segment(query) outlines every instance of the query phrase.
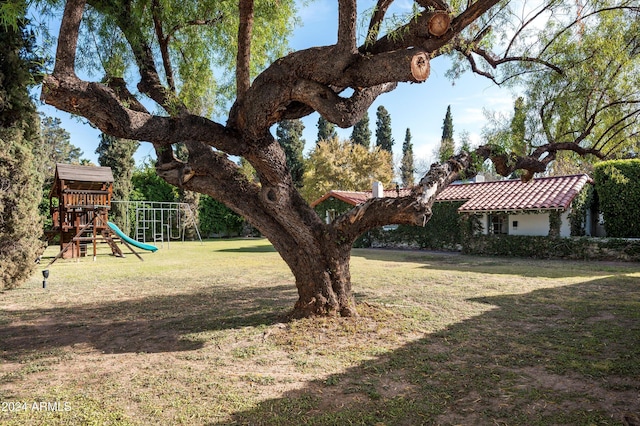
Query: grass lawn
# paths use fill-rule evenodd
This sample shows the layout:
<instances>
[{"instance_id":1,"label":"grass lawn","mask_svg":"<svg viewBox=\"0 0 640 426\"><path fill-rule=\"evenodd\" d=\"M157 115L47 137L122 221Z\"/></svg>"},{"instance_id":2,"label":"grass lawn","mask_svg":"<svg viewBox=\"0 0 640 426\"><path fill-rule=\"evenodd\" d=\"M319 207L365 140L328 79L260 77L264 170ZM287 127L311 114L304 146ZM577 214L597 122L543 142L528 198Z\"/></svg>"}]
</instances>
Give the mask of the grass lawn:
<instances>
[{"instance_id":1,"label":"grass lawn","mask_svg":"<svg viewBox=\"0 0 640 426\"><path fill-rule=\"evenodd\" d=\"M0 425L304 425L611 425L640 424L640 264L520 260L418 252L353 250L352 276L360 317L356 319L326 318L288 322L283 319L296 300L295 284L289 270L265 239L209 241L204 243L172 243L157 252L143 254L144 262L129 254L124 260L102 254L96 259L60 260L51 267L46 290L40 273L19 289L0 293ZM57 251L52 247L45 255L53 258Z\"/></svg>"}]
</instances>

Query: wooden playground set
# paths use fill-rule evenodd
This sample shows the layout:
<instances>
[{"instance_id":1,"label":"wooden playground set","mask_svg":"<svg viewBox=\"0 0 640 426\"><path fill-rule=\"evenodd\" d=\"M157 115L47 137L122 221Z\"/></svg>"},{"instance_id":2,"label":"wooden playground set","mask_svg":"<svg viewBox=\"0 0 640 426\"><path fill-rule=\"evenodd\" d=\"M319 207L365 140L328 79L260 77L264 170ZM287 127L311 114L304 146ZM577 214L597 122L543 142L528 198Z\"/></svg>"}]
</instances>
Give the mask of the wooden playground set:
<instances>
[{"instance_id":1,"label":"wooden playground set","mask_svg":"<svg viewBox=\"0 0 640 426\"><path fill-rule=\"evenodd\" d=\"M145 250L156 251L157 247L132 240L115 225L109 221L108 214L111 209L113 190L113 174L109 167L84 166L63 164L57 164L52 188L49 196L50 204L50 211L53 223L51 229L45 232L49 241L59 236L60 251L48 265L52 264L59 258L76 258L85 257L90 246L93 250L94 261L96 259L98 243L106 243L111 248L112 254L118 257L124 257L122 251L117 243L122 243L141 260L144 260L133 248L133 246Z\"/></svg>"}]
</instances>

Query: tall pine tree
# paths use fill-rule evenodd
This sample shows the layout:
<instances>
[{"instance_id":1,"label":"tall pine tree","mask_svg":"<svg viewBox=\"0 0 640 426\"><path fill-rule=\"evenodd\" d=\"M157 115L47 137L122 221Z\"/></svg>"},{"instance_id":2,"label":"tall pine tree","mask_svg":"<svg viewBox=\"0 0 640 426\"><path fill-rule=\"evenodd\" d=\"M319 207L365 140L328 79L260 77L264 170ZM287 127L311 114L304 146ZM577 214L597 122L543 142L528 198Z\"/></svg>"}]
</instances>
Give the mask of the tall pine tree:
<instances>
[{"instance_id":1,"label":"tall pine tree","mask_svg":"<svg viewBox=\"0 0 640 426\"><path fill-rule=\"evenodd\" d=\"M45 175L52 183L54 176L56 163L75 164L80 164L83 151L71 143L70 135L68 131L61 127L61 120L57 118L41 115L41 136L43 140L46 151L46 157L43 159L45 168Z\"/></svg>"},{"instance_id":2,"label":"tall pine tree","mask_svg":"<svg viewBox=\"0 0 640 426\"><path fill-rule=\"evenodd\" d=\"M304 126L301 120L285 120L277 124L276 132L277 140L283 148L285 152L287 160L287 165L291 173L295 185L299 188L302 186L304 167L303 153L305 142L302 138L302 134Z\"/></svg>"},{"instance_id":3,"label":"tall pine tree","mask_svg":"<svg viewBox=\"0 0 640 426\"><path fill-rule=\"evenodd\" d=\"M400 167L402 184L406 188L414 186L414 171L415 173L413 150L413 146L411 142L411 133L409 128L407 128L403 145L402 152L403 154Z\"/></svg>"},{"instance_id":4,"label":"tall pine tree","mask_svg":"<svg viewBox=\"0 0 640 426\"><path fill-rule=\"evenodd\" d=\"M392 148L394 141L392 136L391 123L391 119L390 115L384 106L378 106L376 116L377 117L376 124L376 145L392 154Z\"/></svg>"},{"instance_id":5,"label":"tall pine tree","mask_svg":"<svg viewBox=\"0 0 640 426\"><path fill-rule=\"evenodd\" d=\"M368 149L370 148L371 138L372 134L369 126L369 122L370 122L368 113L365 113L362 119L356 123L353 129L351 136L351 140L354 144L358 144L363 146Z\"/></svg>"},{"instance_id":6,"label":"tall pine tree","mask_svg":"<svg viewBox=\"0 0 640 426\"><path fill-rule=\"evenodd\" d=\"M114 176L113 195L116 200L124 201L128 201L133 188L132 178L135 166L134 154L138 148L140 142L131 140L117 138L106 134L101 134L100 138L100 142L95 152L98 154L98 161L101 166L110 167ZM110 214L111 219L126 233L130 233L131 230L127 226L129 222L126 219L127 210L123 204L115 203Z\"/></svg>"},{"instance_id":7,"label":"tall pine tree","mask_svg":"<svg viewBox=\"0 0 640 426\"><path fill-rule=\"evenodd\" d=\"M324 117L320 116L317 124L318 132L316 144L317 144L323 141L327 141L337 137L337 133L335 129L335 125L324 118Z\"/></svg>"},{"instance_id":8,"label":"tall pine tree","mask_svg":"<svg viewBox=\"0 0 640 426\"><path fill-rule=\"evenodd\" d=\"M25 18L26 4L22 3L14 18L17 25L12 26L5 24L0 25L0 282L5 289L17 287L23 283L36 269L35 259L42 253L44 246L42 239L42 218L38 211L43 181L43 169L42 164L44 153L39 130L39 121L35 106L29 95L29 90L35 83L33 76L40 72L38 64L42 62L34 54L34 36L27 31L28 22Z\"/></svg>"},{"instance_id":9,"label":"tall pine tree","mask_svg":"<svg viewBox=\"0 0 640 426\"><path fill-rule=\"evenodd\" d=\"M527 155L527 144L525 139L526 131L526 118L525 101L523 97L518 97L514 104L514 114L510 126L511 130L512 148L513 152L521 156Z\"/></svg>"},{"instance_id":10,"label":"tall pine tree","mask_svg":"<svg viewBox=\"0 0 640 426\"><path fill-rule=\"evenodd\" d=\"M455 152L455 145L453 137L454 132L452 118L451 109L450 104L447 108L446 114L443 122L441 142L438 151L438 160L442 163L448 160Z\"/></svg>"}]
</instances>

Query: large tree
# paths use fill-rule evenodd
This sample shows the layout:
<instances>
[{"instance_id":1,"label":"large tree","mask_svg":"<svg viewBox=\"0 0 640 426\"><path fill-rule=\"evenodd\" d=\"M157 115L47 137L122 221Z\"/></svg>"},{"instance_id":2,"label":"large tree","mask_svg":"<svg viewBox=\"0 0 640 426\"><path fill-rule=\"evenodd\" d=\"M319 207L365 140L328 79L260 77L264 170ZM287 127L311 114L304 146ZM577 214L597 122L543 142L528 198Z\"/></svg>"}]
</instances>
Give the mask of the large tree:
<instances>
[{"instance_id":1,"label":"large tree","mask_svg":"<svg viewBox=\"0 0 640 426\"><path fill-rule=\"evenodd\" d=\"M414 175L415 169L414 164L413 145L411 142L412 136L409 128L407 128L403 144L402 151L402 158L401 162L400 171L402 184L406 189L414 185Z\"/></svg>"},{"instance_id":2,"label":"large tree","mask_svg":"<svg viewBox=\"0 0 640 426\"><path fill-rule=\"evenodd\" d=\"M577 19L561 27L554 19L550 19L550 28L561 28L555 32L542 32L538 41L548 61L543 68L529 67L518 68L525 76L519 80L524 95L516 99L512 115L496 121L486 135L489 145L503 149L500 162L510 167L521 158L538 159L541 163L535 171L542 171L542 165L549 165L552 173L584 172L590 169L590 164L605 158L622 158L636 155L640 146L640 89L637 76L640 56L640 26L637 3L595 3L577 11ZM527 178L533 170L523 170Z\"/></svg>"},{"instance_id":3,"label":"large tree","mask_svg":"<svg viewBox=\"0 0 640 426\"><path fill-rule=\"evenodd\" d=\"M372 133L369 127L369 117L368 113L365 113L362 119L355 124L352 131L351 136L351 140L354 144L358 144L363 146L368 149L370 148L371 140Z\"/></svg>"},{"instance_id":4,"label":"large tree","mask_svg":"<svg viewBox=\"0 0 640 426\"><path fill-rule=\"evenodd\" d=\"M114 176L113 193L115 199L121 201L129 201L133 187L132 178L135 167L135 161L133 157L139 145L138 141L117 138L103 133L100 136L100 141L96 150L98 157L98 161L101 166L110 167ZM129 211L124 204L113 204L111 215L113 220L125 233L129 234L130 230L126 226L129 222L125 219Z\"/></svg>"},{"instance_id":5,"label":"large tree","mask_svg":"<svg viewBox=\"0 0 640 426\"><path fill-rule=\"evenodd\" d=\"M295 185L300 188L302 185L304 170L304 160L303 155L305 140L301 137L305 126L300 119L295 120L285 120L279 123L276 129L276 136L280 144L284 149L287 160L287 166L288 166Z\"/></svg>"},{"instance_id":6,"label":"large tree","mask_svg":"<svg viewBox=\"0 0 640 426\"><path fill-rule=\"evenodd\" d=\"M0 289L18 287L34 272L36 266L35 260L41 254L44 247L42 240L42 218L38 211L38 206L41 196L45 156L39 130L39 120L34 103L28 92L37 81L33 78L40 71L39 66L42 60L34 54L34 36L28 29L28 22L25 18L27 3L15 2L10 26L9 22L0 23Z\"/></svg>"},{"instance_id":7,"label":"large tree","mask_svg":"<svg viewBox=\"0 0 640 426\"><path fill-rule=\"evenodd\" d=\"M430 61L442 55L457 56L454 74L466 68L500 82L542 71L572 78L562 69L580 59L587 68L589 53L614 50L580 41L605 16L610 16L629 43L635 44L638 8L636 1L545 1L524 7L521 1L482 0L446 3L440 0L417 0L415 12L402 23L385 17L393 1L379 0L371 15L364 42L358 46L357 0L338 0L337 37L335 44L294 51L267 64L254 57L270 47L263 37L281 28L268 22L270 14L285 14L290 3L280 1L277 8L265 1L241 0L237 3L181 2L179 8L171 0L144 2L117 0L68 0L65 7L53 73L45 78L43 100L59 108L85 117L103 131L118 137L151 142L157 151L157 173L171 184L210 195L245 217L270 240L294 274L299 297L292 315L356 314L349 269L351 245L358 236L372 228L392 223L422 225L429 220L434 198L462 172L470 176L481 161L490 157L500 175L508 175L516 169L526 169L525 179L545 170L558 150L571 150L581 154L603 155L608 138L598 142L576 137L534 144L526 155L513 154L494 144L479 146L472 154L465 151L440 164L435 164L406 197L372 199L326 224L301 197L289 173L283 149L270 131L273 125L285 119L299 119L317 111L326 120L345 129L356 124L379 96L394 89L401 82L421 83L429 77ZM82 18L88 14L98 15L121 35L137 70L137 89L163 111L157 115L137 99L122 77L109 79L104 83L83 81L76 72L78 39ZM234 56L235 100L224 123L195 113L202 110L193 100L205 98L215 87L197 97L183 97L177 88L192 83L208 68L200 66L212 54L221 63ZM250 182L228 155L244 157L255 169L260 183ZM187 162L176 159L170 146L184 142L190 152ZM615 107L608 111L624 119L630 115ZM178 79L174 70L179 63L185 67ZM234 23L234 33L226 31Z\"/></svg>"},{"instance_id":8,"label":"large tree","mask_svg":"<svg viewBox=\"0 0 640 426\"><path fill-rule=\"evenodd\" d=\"M393 178L393 169L391 165L391 154L377 146L372 152L360 144L354 144L347 140L341 140L337 137L320 143L310 153L306 162L306 169L301 192L306 200L312 202L330 190L371 191L374 181L381 181L384 187L389 187Z\"/></svg>"},{"instance_id":9,"label":"large tree","mask_svg":"<svg viewBox=\"0 0 640 426\"><path fill-rule=\"evenodd\" d=\"M452 114L450 104L447 108L444 120L443 119L442 134L440 144L438 148L437 156L439 161L443 162L447 161L450 157L454 155L455 149L455 144L453 136L454 132Z\"/></svg>"},{"instance_id":10,"label":"large tree","mask_svg":"<svg viewBox=\"0 0 640 426\"><path fill-rule=\"evenodd\" d=\"M81 149L72 144L69 132L61 126L62 122L59 118L41 115L41 131L42 137L46 151L43 161L45 165L45 169L46 177L51 181L53 181L56 163L75 164L80 164L83 153Z\"/></svg>"},{"instance_id":11,"label":"large tree","mask_svg":"<svg viewBox=\"0 0 640 426\"><path fill-rule=\"evenodd\" d=\"M316 126L318 129L316 144L319 144L320 142L330 140L337 137L337 133L335 129L335 124L330 122L322 116L320 116Z\"/></svg>"},{"instance_id":12,"label":"large tree","mask_svg":"<svg viewBox=\"0 0 640 426\"><path fill-rule=\"evenodd\" d=\"M392 154L392 149L394 142L392 135L391 122L391 117L389 113L384 106L380 105L377 109L376 114L376 146L380 147Z\"/></svg>"}]
</instances>

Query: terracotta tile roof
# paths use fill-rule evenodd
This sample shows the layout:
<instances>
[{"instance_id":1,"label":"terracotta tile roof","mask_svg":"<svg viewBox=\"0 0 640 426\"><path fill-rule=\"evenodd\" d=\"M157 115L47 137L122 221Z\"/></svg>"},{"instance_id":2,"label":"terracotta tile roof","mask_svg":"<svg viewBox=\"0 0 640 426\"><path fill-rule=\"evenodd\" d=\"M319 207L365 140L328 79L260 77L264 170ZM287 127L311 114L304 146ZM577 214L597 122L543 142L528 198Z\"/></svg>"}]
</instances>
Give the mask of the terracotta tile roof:
<instances>
[{"instance_id":1,"label":"terracotta tile roof","mask_svg":"<svg viewBox=\"0 0 640 426\"><path fill-rule=\"evenodd\" d=\"M518 211L527 210L566 210L577 194L581 191L585 184L592 182L586 174L565 176L540 178L525 182L518 180L512 180L451 185L438 195L437 200L441 201L468 200L459 208L460 212Z\"/></svg>"},{"instance_id":2,"label":"terracotta tile roof","mask_svg":"<svg viewBox=\"0 0 640 426\"><path fill-rule=\"evenodd\" d=\"M330 198L334 198L354 206L363 203L372 197L372 192L351 191L331 190L320 198L311 203L311 207L315 207L322 202ZM394 198L398 196L398 191L394 189L390 190L384 190L383 193L384 197ZM410 189L400 188L400 196L405 196L410 194Z\"/></svg>"},{"instance_id":3,"label":"terracotta tile roof","mask_svg":"<svg viewBox=\"0 0 640 426\"><path fill-rule=\"evenodd\" d=\"M521 210L566 210L585 184L593 182L586 174L565 176L540 178L525 182L514 180L462 184L453 184L449 186L438 195L437 201L468 201L459 208L459 212L523 211ZM332 190L311 204L313 208L323 201L332 197L355 206L364 202L373 196L371 192L364 192ZM384 197L394 197L399 196L397 190L384 190ZM411 189L400 189L400 196L409 195Z\"/></svg>"}]
</instances>

